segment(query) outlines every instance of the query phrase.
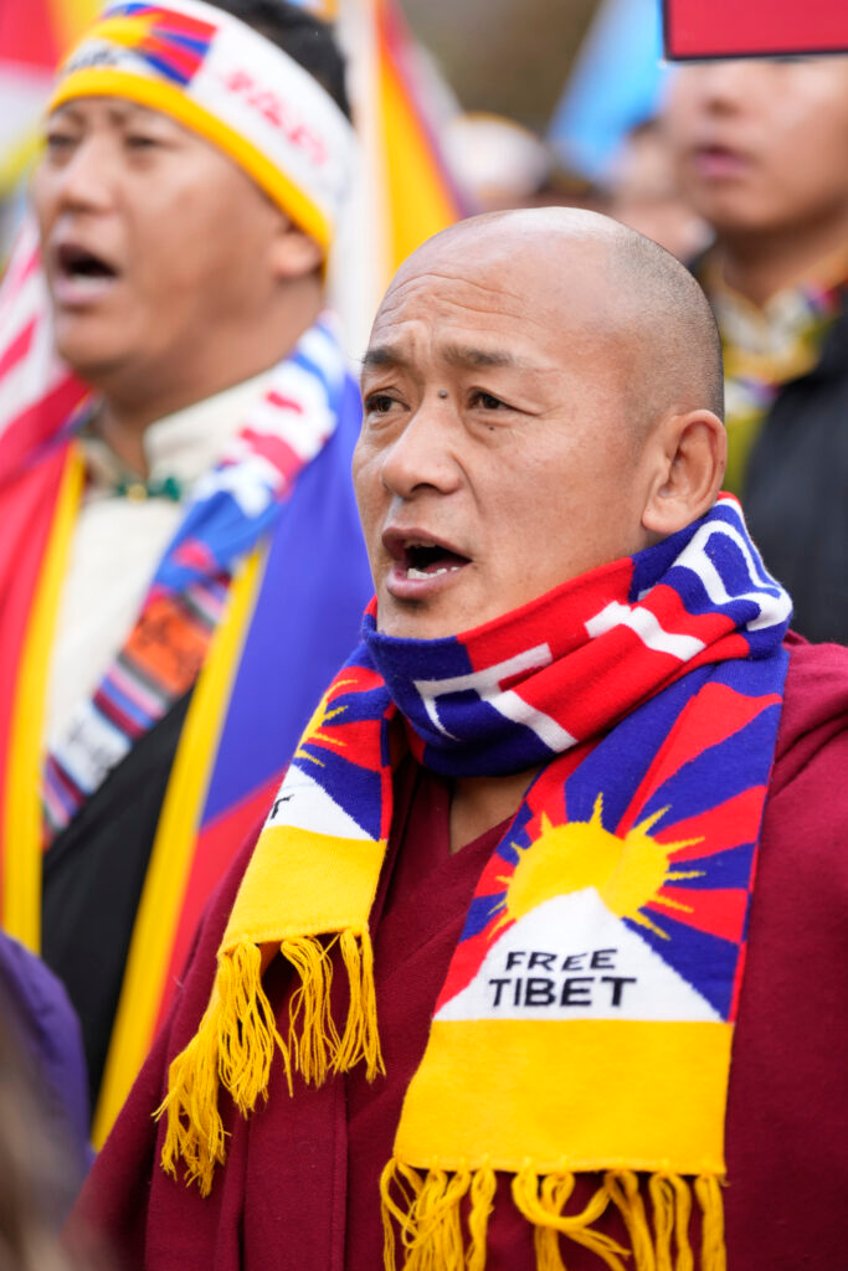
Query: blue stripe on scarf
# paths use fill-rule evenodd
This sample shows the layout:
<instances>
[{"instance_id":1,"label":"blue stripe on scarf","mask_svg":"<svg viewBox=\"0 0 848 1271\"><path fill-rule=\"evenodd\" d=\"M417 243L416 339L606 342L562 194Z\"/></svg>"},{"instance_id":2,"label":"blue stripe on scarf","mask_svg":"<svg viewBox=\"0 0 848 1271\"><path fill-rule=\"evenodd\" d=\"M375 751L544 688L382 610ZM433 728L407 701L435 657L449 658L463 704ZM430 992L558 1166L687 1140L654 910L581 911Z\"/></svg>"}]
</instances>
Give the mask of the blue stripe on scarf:
<instances>
[{"instance_id":1,"label":"blue stripe on scarf","mask_svg":"<svg viewBox=\"0 0 848 1271\"><path fill-rule=\"evenodd\" d=\"M381 799L382 787L380 771L363 766L355 756L340 755L326 748L316 749L316 756L320 756L320 764L314 765L307 760L297 759L294 763L318 784L329 792L334 801L368 834L375 839L381 838ZM303 747L308 753L311 748Z\"/></svg>"},{"instance_id":2,"label":"blue stripe on scarf","mask_svg":"<svg viewBox=\"0 0 848 1271\"><path fill-rule=\"evenodd\" d=\"M748 842L711 855L705 858L687 857L685 868L688 871L704 870L704 877L687 879L685 885L687 889L704 890L743 887L747 887L749 878L751 853L755 843Z\"/></svg>"},{"instance_id":3,"label":"blue stripe on scarf","mask_svg":"<svg viewBox=\"0 0 848 1271\"><path fill-rule=\"evenodd\" d=\"M532 730L514 722L509 732L493 743L475 760L464 741L453 742L440 736L436 747L427 745L423 758L424 764L436 772L448 774L452 771L451 754L454 749L462 753L464 774L470 776L485 776L491 773L493 764L501 771L520 771L522 767L530 767L547 762L556 755ZM449 733L455 731L460 738L467 735L468 721L474 721L474 726L489 727L493 736L503 729L503 716L480 698L476 691L466 692L442 696L439 700L439 717Z\"/></svg>"},{"instance_id":4,"label":"blue stripe on scarf","mask_svg":"<svg viewBox=\"0 0 848 1271\"><path fill-rule=\"evenodd\" d=\"M685 601L686 610L693 615L714 614L718 606L710 597L702 581L693 569L673 562L691 537L691 526L633 557L634 568L630 597L632 602L662 574L664 584L672 586ZM761 562L754 558L752 565L745 559L745 553L725 535L713 534L706 545L705 555L715 566L732 596L738 597L741 592L761 591L772 597L784 595L780 586L765 570ZM774 645L773 626L748 628L747 623L755 623L761 611L756 601L736 598L721 604L721 610L745 634L752 658L769 657ZM734 505L720 503L711 510L708 520L712 523L721 522L739 532L739 515Z\"/></svg>"},{"instance_id":5,"label":"blue stripe on scarf","mask_svg":"<svg viewBox=\"0 0 848 1271\"><path fill-rule=\"evenodd\" d=\"M572 821L590 821L599 790L604 796L603 823L609 828L618 823L655 757L657 749L665 740L684 706L711 676L715 667L706 667L690 672L685 678L672 685L656 698L618 723L602 744L589 754L566 782L565 790L568 819ZM646 745L646 738L654 744Z\"/></svg>"},{"instance_id":6,"label":"blue stripe on scarf","mask_svg":"<svg viewBox=\"0 0 848 1271\"><path fill-rule=\"evenodd\" d=\"M776 705L765 710L742 730L717 746L704 751L666 782L645 805L643 816L648 816L666 806L671 806L668 823L696 815L716 806L716 791L720 789L723 802L751 787L750 755L773 752L775 731L781 707Z\"/></svg>"}]
</instances>

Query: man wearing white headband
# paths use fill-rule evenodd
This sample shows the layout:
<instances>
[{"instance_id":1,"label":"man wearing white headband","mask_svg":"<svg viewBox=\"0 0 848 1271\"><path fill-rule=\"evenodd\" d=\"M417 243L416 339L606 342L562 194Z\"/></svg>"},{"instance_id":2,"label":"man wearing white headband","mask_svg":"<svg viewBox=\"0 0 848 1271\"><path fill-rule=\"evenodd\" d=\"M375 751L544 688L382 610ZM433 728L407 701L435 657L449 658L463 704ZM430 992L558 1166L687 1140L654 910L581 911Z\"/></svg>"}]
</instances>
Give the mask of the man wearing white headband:
<instances>
[{"instance_id":1,"label":"man wearing white headband","mask_svg":"<svg viewBox=\"0 0 848 1271\"><path fill-rule=\"evenodd\" d=\"M358 399L324 301L324 266L352 169L353 147L340 55L326 26L278 0L127 2L111 3L61 69L45 127L45 152L33 181L41 260L18 253L0 312L1 507L10 531L2 548L0 731L4 815L3 922L42 954L64 980L84 1024L98 1141L120 1105L167 1004L200 911L243 833L261 813L330 674L356 632L370 585L350 490L350 458L359 423ZM45 363L44 277L60 365Z\"/></svg>"}]
</instances>

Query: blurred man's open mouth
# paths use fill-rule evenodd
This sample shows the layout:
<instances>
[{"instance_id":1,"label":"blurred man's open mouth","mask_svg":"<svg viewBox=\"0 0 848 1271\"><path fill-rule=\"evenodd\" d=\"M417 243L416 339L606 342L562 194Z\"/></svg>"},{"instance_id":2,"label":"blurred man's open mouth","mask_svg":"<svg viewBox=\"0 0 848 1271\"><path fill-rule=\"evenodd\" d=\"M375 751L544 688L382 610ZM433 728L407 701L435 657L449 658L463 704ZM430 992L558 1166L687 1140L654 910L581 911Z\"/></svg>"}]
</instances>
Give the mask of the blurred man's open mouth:
<instances>
[{"instance_id":1,"label":"blurred man's open mouth","mask_svg":"<svg viewBox=\"0 0 848 1271\"><path fill-rule=\"evenodd\" d=\"M118 279L118 271L107 259L84 246L73 243L63 243L53 251L53 267L50 274L51 290L58 304L68 307L81 306L101 298L109 292Z\"/></svg>"},{"instance_id":2,"label":"blurred man's open mouth","mask_svg":"<svg viewBox=\"0 0 848 1271\"><path fill-rule=\"evenodd\" d=\"M692 161L697 172L705 180L723 180L736 178L743 175L751 166L749 158L745 154L726 146L718 144L701 145L693 151Z\"/></svg>"}]
</instances>

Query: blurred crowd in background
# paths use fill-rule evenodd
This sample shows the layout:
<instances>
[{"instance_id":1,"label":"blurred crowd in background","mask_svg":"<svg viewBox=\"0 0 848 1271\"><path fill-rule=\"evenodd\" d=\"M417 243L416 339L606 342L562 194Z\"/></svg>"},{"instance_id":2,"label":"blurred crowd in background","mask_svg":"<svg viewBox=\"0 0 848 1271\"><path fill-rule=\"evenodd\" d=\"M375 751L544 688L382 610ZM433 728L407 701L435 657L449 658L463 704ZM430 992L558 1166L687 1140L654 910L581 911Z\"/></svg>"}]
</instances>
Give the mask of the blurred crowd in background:
<instances>
[{"instance_id":1,"label":"blurred crowd in background","mask_svg":"<svg viewBox=\"0 0 848 1271\"><path fill-rule=\"evenodd\" d=\"M573 204L611 212L684 256L704 243L707 231L680 196L659 117L667 68L663 63L659 7L653 0L571 0L565 5L543 1L449 4L439 0L406 0L390 18L405 20L404 61L415 91L416 102L467 211L547 203ZM4 0L0 15L0 244L6 251L25 203L25 173L37 147L32 125L48 93L56 58L98 10L97 0L38 0L27 6ZM371 5L341 0L336 16L342 32L353 29L352 42L356 48L356 27Z\"/></svg>"}]
</instances>

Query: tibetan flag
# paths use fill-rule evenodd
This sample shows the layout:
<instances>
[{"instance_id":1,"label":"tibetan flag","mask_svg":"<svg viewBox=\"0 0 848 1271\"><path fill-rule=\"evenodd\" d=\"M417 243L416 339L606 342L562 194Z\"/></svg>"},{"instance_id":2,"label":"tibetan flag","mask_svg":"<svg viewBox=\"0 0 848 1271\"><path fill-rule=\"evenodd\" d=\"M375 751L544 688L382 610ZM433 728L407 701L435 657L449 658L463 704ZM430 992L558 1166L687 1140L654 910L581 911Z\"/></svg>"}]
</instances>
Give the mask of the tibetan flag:
<instances>
[{"instance_id":1,"label":"tibetan flag","mask_svg":"<svg viewBox=\"0 0 848 1271\"><path fill-rule=\"evenodd\" d=\"M406 25L395 0L340 0L337 17L341 39L349 59L349 86L360 145L360 174L347 229L339 245L332 289L354 351L364 347L373 316L390 279L403 260L427 239L468 212L442 155L438 133L435 77Z\"/></svg>"},{"instance_id":2,"label":"tibetan flag","mask_svg":"<svg viewBox=\"0 0 848 1271\"><path fill-rule=\"evenodd\" d=\"M4 105L0 117L0 198L19 182L36 151L35 122L48 96L56 65L100 9L100 0L8 0L0 6L0 99Z\"/></svg>"},{"instance_id":3,"label":"tibetan flag","mask_svg":"<svg viewBox=\"0 0 848 1271\"><path fill-rule=\"evenodd\" d=\"M389 0L378 0L375 11L378 62L377 66L381 136L386 174L386 217L388 268L392 274L406 257L429 237L454 221L460 213L458 196L440 155L437 139L428 123L425 104L415 77L411 59L412 43L397 7Z\"/></svg>"},{"instance_id":4,"label":"tibetan flag","mask_svg":"<svg viewBox=\"0 0 848 1271\"><path fill-rule=\"evenodd\" d=\"M838 53L848 51L848 6L844 0L710 0L708 5L702 0L664 0L665 47L667 58L684 59Z\"/></svg>"}]
</instances>

